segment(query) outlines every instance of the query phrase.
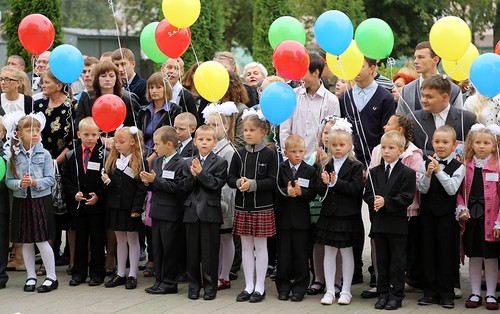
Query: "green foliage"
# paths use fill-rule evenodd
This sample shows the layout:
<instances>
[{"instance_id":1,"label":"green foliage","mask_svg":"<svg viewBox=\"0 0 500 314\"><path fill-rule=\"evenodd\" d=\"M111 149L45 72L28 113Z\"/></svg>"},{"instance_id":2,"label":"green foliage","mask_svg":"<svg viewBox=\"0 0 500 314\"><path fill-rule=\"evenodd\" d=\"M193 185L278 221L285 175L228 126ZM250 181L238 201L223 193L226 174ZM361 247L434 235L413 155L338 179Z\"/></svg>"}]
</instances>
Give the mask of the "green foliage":
<instances>
[{"instance_id":1,"label":"green foliage","mask_svg":"<svg viewBox=\"0 0 500 314\"><path fill-rule=\"evenodd\" d=\"M450 6L444 11L449 15L457 16L466 21L470 28L472 33L472 41L474 42L475 35L481 36L484 32L492 27L495 19L496 11L494 3L492 0L454 0L450 2Z\"/></svg>"},{"instance_id":2,"label":"green foliage","mask_svg":"<svg viewBox=\"0 0 500 314\"><path fill-rule=\"evenodd\" d=\"M31 54L23 48L18 38L18 27L22 19L27 15L37 13L42 14L48 18L52 23L55 29L56 33L55 39L51 49L63 43L62 37L63 37L60 20L61 16L60 8L58 0L46 0L42 1L36 0L10 0L10 12L8 12L4 26L7 39L7 55L17 54L23 57L27 66L27 71L31 70Z\"/></svg>"},{"instance_id":3,"label":"green foliage","mask_svg":"<svg viewBox=\"0 0 500 314\"><path fill-rule=\"evenodd\" d=\"M247 49L251 53L253 52L252 41L253 26L252 21L254 2L254 0L224 0L222 1L224 8L224 40L225 50L230 51L232 47L239 46Z\"/></svg>"},{"instance_id":4,"label":"green foliage","mask_svg":"<svg viewBox=\"0 0 500 314\"><path fill-rule=\"evenodd\" d=\"M64 0L60 0L61 8L61 22L64 27L98 29L113 29L116 27L107 1L86 1Z\"/></svg>"}]
</instances>

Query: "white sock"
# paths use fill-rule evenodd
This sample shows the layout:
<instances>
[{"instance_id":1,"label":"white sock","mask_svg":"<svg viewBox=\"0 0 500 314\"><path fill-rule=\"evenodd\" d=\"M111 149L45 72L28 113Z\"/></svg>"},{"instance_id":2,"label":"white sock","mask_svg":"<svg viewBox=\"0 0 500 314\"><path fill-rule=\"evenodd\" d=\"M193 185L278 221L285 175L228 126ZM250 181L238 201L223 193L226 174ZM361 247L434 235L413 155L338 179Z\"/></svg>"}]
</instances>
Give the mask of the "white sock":
<instances>
[{"instance_id":1,"label":"white sock","mask_svg":"<svg viewBox=\"0 0 500 314\"><path fill-rule=\"evenodd\" d=\"M469 278L471 285L471 290L472 294L481 295L481 282L482 266L483 258L479 257L471 257L469 260ZM474 301L478 301L480 299L471 299Z\"/></svg>"},{"instance_id":2,"label":"white sock","mask_svg":"<svg viewBox=\"0 0 500 314\"><path fill-rule=\"evenodd\" d=\"M334 292L335 290L335 285L334 287L335 282L336 264L336 257L338 252L337 248L331 246L325 245L324 266L325 281L327 289L327 291L331 291Z\"/></svg>"},{"instance_id":3,"label":"white sock","mask_svg":"<svg viewBox=\"0 0 500 314\"><path fill-rule=\"evenodd\" d=\"M57 278L55 270L55 260L53 250L48 241L43 241L45 242L40 242L36 243L41 255L44 266L45 266L47 277L51 279L56 280ZM45 280L43 284L44 285L49 285L49 287L52 283L51 281Z\"/></svg>"},{"instance_id":4,"label":"white sock","mask_svg":"<svg viewBox=\"0 0 500 314\"><path fill-rule=\"evenodd\" d=\"M219 277L229 282L229 275L232 265L234 257L235 252L235 248L232 234L220 234L220 253L219 257L220 269L220 273Z\"/></svg>"},{"instance_id":5,"label":"white sock","mask_svg":"<svg viewBox=\"0 0 500 314\"><path fill-rule=\"evenodd\" d=\"M253 238L246 236L241 236L242 258L242 264L245 280L245 289L248 293L252 293L254 290L254 274L255 266L254 247ZM267 268L267 262L266 265Z\"/></svg>"},{"instance_id":6,"label":"white sock","mask_svg":"<svg viewBox=\"0 0 500 314\"><path fill-rule=\"evenodd\" d=\"M485 276L487 291L486 295L494 296L496 295L496 291L498 272L498 259L496 258L493 258L489 259L484 259L485 272Z\"/></svg>"},{"instance_id":7,"label":"white sock","mask_svg":"<svg viewBox=\"0 0 500 314\"><path fill-rule=\"evenodd\" d=\"M129 276L137 278L137 273L140 256L140 248L139 237L138 232L126 232L127 236L127 240L129 248L129 259L130 263Z\"/></svg>"},{"instance_id":8,"label":"white sock","mask_svg":"<svg viewBox=\"0 0 500 314\"><path fill-rule=\"evenodd\" d=\"M115 232L117 243L117 250L116 248L117 256L117 275L121 277L125 277L126 262L127 260L128 255L127 238L126 232L116 231Z\"/></svg>"},{"instance_id":9,"label":"white sock","mask_svg":"<svg viewBox=\"0 0 500 314\"><path fill-rule=\"evenodd\" d=\"M346 248L342 248L340 249L340 253L342 257L342 276L343 280L342 291L345 292L349 292L350 294L352 281L354 270L354 264L353 249L352 247L348 247Z\"/></svg>"},{"instance_id":10,"label":"white sock","mask_svg":"<svg viewBox=\"0 0 500 314\"><path fill-rule=\"evenodd\" d=\"M267 242L267 238L254 238L255 251L256 255L256 282L255 291L259 292L259 293L263 294L265 290L265 281L268 262Z\"/></svg>"},{"instance_id":11,"label":"white sock","mask_svg":"<svg viewBox=\"0 0 500 314\"><path fill-rule=\"evenodd\" d=\"M36 274L35 265L35 253L34 244L32 243L23 243L22 246L23 257L25 265L27 272L27 279L30 278L37 278ZM29 280L26 284L30 285L34 285L37 283L33 280Z\"/></svg>"}]
</instances>

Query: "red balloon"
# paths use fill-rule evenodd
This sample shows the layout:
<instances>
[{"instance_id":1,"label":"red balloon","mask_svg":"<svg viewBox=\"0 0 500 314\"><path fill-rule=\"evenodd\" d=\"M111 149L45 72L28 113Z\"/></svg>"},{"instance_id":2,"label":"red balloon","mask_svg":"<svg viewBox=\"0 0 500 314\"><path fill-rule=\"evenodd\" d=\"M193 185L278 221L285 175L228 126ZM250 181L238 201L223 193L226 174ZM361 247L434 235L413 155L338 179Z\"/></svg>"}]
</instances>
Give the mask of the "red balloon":
<instances>
[{"instance_id":1,"label":"red balloon","mask_svg":"<svg viewBox=\"0 0 500 314\"><path fill-rule=\"evenodd\" d=\"M165 19L159 23L156 29L155 36L156 42L160 50L167 56L171 58L177 58L181 56L188 48L191 40L191 33L189 28L178 28L172 25Z\"/></svg>"},{"instance_id":2,"label":"red balloon","mask_svg":"<svg viewBox=\"0 0 500 314\"><path fill-rule=\"evenodd\" d=\"M500 40L496 45L494 50L495 54L500 55Z\"/></svg>"},{"instance_id":3,"label":"red balloon","mask_svg":"<svg viewBox=\"0 0 500 314\"><path fill-rule=\"evenodd\" d=\"M96 99L92 108L92 116L95 122L100 129L105 132L110 132L115 130L124 122L126 115L126 106L123 100L119 97L113 94L107 94L103 95Z\"/></svg>"},{"instance_id":4,"label":"red balloon","mask_svg":"<svg viewBox=\"0 0 500 314\"><path fill-rule=\"evenodd\" d=\"M293 40L286 40L277 46L273 54L273 63L276 70L283 77L292 80L301 80L307 72L309 67L309 56L308 52L304 46L298 42Z\"/></svg>"},{"instance_id":5,"label":"red balloon","mask_svg":"<svg viewBox=\"0 0 500 314\"><path fill-rule=\"evenodd\" d=\"M55 37L55 30L50 20L42 14L31 14L23 18L18 27L18 37L23 47L32 54L38 55L48 50L54 41Z\"/></svg>"}]
</instances>

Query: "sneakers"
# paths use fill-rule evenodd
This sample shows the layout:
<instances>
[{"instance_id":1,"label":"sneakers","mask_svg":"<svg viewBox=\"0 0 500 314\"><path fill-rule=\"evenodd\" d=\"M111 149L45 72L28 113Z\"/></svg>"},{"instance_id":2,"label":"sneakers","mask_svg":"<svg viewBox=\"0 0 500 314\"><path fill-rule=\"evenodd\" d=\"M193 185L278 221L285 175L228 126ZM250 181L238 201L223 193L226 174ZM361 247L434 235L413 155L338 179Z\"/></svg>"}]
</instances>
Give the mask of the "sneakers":
<instances>
[{"instance_id":1,"label":"sneakers","mask_svg":"<svg viewBox=\"0 0 500 314\"><path fill-rule=\"evenodd\" d=\"M218 282L217 290L222 290L231 288L231 282L229 281L227 281L219 277Z\"/></svg>"},{"instance_id":2,"label":"sneakers","mask_svg":"<svg viewBox=\"0 0 500 314\"><path fill-rule=\"evenodd\" d=\"M324 305L331 305L335 301L335 297L334 292L330 291L327 291L324 295L320 302Z\"/></svg>"},{"instance_id":3,"label":"sneakers","mask_svg":"<svg viewBox=\"0 0 500 314\"><path fill-rule=\"evenodd\" d=\"M352 297L351 293L350 293L346 291L342 291L341 293L340 291L340 297L338 299L337 303L341 305L346 305L350 304L351 299Z\"/></svg>"},{"instance_id":4,"label":"sneakers","mask_svg":"<svg viewBox=\"0 0 500 314\"><path fill-rule=\"evenodd\" d=\"M116 274L114 274L110 280L105 283L105 287L108 288L112 288L121 285L125 285L127 281L127 279L128 278L119 276Z\"/></svg>"}]
</instances>

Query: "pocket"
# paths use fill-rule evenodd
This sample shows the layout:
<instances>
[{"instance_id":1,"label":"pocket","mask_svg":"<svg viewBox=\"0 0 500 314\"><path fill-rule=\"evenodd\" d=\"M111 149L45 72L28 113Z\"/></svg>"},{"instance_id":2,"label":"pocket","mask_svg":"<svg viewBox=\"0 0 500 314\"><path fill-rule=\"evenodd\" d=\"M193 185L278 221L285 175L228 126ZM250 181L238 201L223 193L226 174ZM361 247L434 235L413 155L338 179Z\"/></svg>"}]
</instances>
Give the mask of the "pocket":
<instances>
[{"instance_id":1,"label":"pocket","mask_svg":"<svg viewBox=\"0 0 500 314\"><path fill-rule=\"evenodd\" d=\"M39 165L44 163L44 159L46 159L42 156L35 156L33 157L32 158L32 163L35 164Z\"/></svg>"},{"instance_id":2,"label":"pocket","mask_svg":"<svg viewBox=\"0 0 500 314\"><path fill-rule=\"evenodd\" d=\"M261 163L259 163L258 166L258 174L261 175L266 175L267 173L267 164Z\"/></svg>"}]
</instances>

